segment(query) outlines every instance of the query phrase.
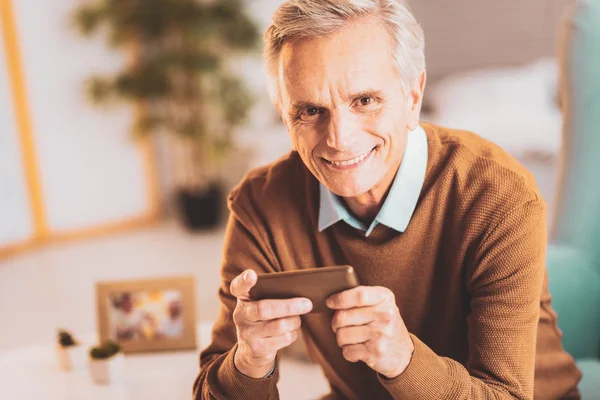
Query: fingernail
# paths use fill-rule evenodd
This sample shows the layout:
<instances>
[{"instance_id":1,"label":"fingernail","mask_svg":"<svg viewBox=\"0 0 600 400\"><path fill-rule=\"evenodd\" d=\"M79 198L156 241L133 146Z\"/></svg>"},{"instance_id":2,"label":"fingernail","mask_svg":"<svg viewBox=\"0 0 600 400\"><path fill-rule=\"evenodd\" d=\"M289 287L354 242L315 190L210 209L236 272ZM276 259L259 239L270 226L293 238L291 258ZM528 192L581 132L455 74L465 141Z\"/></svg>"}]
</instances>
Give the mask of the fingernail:
<instances>
[{"instance_id":1,"label":"fingernail","mask_svg":"<svg viewBox=\"0 0 600 400\"><path fill-rule=\"evenodd\" d=\"M242 276L243 280L247 282L248 280L249 282L249 272L247 271L245 272L244 272Z\"/></svg>"},{"instance_id":2,"label":"fingernail","mask_svg":"<svg viewBox=\"0 0 600 400\"><path fill-rule=\"evenodd\" d=\"M311 308L311 304L313 304L308 300L304 300L303 299L302 304L303 309L307 310Z\"/></svg>"}]
</instances>

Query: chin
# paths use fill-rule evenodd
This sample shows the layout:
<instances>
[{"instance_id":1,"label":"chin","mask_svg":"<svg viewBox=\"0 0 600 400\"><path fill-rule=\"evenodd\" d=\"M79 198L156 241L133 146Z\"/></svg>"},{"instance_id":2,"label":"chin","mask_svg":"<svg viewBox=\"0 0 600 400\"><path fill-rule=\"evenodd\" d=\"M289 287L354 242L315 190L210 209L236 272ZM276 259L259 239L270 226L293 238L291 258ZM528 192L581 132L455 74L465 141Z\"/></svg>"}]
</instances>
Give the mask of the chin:
<instances>
[{"instance_id":1,"label":"chin","mask_svg":"<svg viewBox=\"0 0 600 400\"><path fill-rule=\"evenodd\" d=\"M337 185L333 188L329 188L330 191L339 196L344 197L356 197L366 193L375 185L365 184L360 185L358 184L354 184L352 185Z\"/></svg>"}]
</instances>

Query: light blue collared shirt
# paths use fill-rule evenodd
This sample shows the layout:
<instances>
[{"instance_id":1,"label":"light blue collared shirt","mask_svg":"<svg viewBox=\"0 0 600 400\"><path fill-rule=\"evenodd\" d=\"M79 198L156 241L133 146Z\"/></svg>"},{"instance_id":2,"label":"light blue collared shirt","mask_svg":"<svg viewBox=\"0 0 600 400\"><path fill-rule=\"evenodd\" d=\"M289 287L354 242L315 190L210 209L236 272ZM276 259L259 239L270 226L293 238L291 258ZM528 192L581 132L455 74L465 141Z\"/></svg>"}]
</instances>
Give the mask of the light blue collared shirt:
<instances>
[{"instance_id":1,"label":"light blue collared shirt","mask_svg":"<svg viewBox=\"0 0 600 400\"><path fill-rule=\"evenodd\" d=\"M409 131L404 155L386 200L370 226L366 225L353 216L338 196L334 194L322 184L320 184L320 202L318 228L320 232L341 220L355 228L365 231L365 237L369 235L378 224L382 224L399 232L404 232L408 225L414 211L424 182L427 163L428 148L426 134L422 127L418 126L415 130Z\"/></svg>"}]
</instances>

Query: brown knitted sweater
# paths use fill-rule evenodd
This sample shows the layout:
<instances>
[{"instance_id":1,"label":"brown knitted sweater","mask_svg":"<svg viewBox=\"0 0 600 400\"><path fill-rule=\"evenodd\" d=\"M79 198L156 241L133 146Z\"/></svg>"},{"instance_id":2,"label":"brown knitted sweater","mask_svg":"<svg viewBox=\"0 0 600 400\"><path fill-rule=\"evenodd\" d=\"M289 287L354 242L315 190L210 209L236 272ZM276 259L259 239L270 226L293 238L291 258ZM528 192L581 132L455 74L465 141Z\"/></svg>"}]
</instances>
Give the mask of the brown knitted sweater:
<instances>
[{"instance_id":1,"label":"brown knitted sweater","mask_svg":"<svg viewBox=\"0 0 600 400\"><path fill-rule=\"evenodd\" d=\"M395 379L387 380L362 362L352 363L345 360L331 328L331 313L302 315L302 333L311 358L320 365L333 390L330 398L368 399L532 399L538 399L578 398L576 387L581 375L573 360L562 348L555 315L550 306L545 265L546 231L546 206L530 173L499 148L474 134L423 123L428 142L428 158L425 180L416 209L405 232L401 234L380 224L368 237L342 221L318 233L319 184L295 152L266 167L251 172L229 195L230 218L228 224L219 292L222 306L212 333L212 342L200 355L201 370L194 385L195 399L278 399L277 383L279 371L264 380L247 377L235 370L233 358L236 347L236 330L231 317L237 301L229 292L230 281L247 267L262 273L348 264L353 266L363 286L386 286L394 292L398 308L416 346L409 367Z\"/></svg>"}]
</instances>

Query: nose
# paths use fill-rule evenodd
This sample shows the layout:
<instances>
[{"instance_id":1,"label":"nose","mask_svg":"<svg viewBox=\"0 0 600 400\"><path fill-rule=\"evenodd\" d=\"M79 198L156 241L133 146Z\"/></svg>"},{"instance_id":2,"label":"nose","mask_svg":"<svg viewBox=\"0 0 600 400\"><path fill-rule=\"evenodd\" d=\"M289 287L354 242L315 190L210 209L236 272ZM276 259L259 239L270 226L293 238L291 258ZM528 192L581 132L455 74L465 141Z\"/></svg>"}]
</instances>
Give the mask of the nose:
<instances>
[{"instance_id":1,"label":"nose","mask_svg":"<svg viewBox=\"0 0 600 400\"><path fill-rule=\"evenodd\" d=\"M345 152L352 149L355 141L356 122L352 114L338 108L331 111L328 125L327 126L327 145L331 148L339 152Z\"/></svg>"}]
</instances>

